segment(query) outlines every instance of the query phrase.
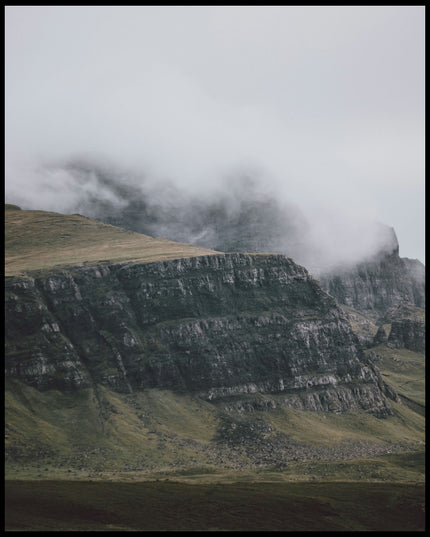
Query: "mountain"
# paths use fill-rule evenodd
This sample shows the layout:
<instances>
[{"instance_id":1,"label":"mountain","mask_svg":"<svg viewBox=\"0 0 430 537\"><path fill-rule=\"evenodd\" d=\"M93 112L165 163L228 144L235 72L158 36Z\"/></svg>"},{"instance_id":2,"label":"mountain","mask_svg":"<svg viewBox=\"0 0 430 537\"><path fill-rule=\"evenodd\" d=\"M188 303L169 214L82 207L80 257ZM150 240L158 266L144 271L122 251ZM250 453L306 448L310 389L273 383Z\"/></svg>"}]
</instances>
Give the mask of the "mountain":
<instances>
[{"instance_id":1,"label":"mountain","mask_svg":"<svg viewBox=\"0 0 430 537\"><path fill-rule=\"evenodd\" d=\"M150 263L126 262L93 267L74 266L25 277L8 277L6 281L6 315L7 373L39 389L57 388L72 389L99 383L122 392L148 388L167 388L197 393L207 399L228 397L231 405L242 405L241 394L270 393L283 394L283 405L317 410L365 408L377 414L390 412L380 375L364 363L355 336L334 300L324 293L306 270L282 255L215 254L206 256ZM69 217L58 215L55 225L70 230ZM104 233L110 229L95 222L91 234L93 241L98 236L97 227ZM22 226L34 229L34 223L23 222ZM70 232L68 244L75 242ZM41 214L32 216L40 223ZM113 241L108 248L115 251Z\"/></svg>"},{"instance_id":2,"label":"mountain","mask_svg":"<svg viewBox=\"0 0 430 537\"><path fill-rule=\"evenodd\" d=\"M6 358L6 455L11 475L31 475L40 464L56 474L69 471L87 473L129 469L141 472L210 469L274 468L284 472L289 464L309 459L333 460L423 448L423 421L420 385L407 393L380 353L363 348L356 329L333 297L328 295L306 269L283 255L234 253L226 254L129 232L81 216L23 210L6 206ZM403 371L415 374L424 366L418 346L413 350L405 331L394 340L402 355ZM396 334L396 317L384 319Z\"/></svg>"},{"instance_id":3,"label":"mountain","mask_svg":"<svg viewBox=\"0 0 430 537\"><path fill-rule=\"evenodd\" d=\"M384 416L389 410L380 376L363 362L354 334L333 299L327 296L305 270L282 256L253 256L241 254L216 255L137 265L122 264L50 271L49 275L7 279L6 293L8 374L40 389L58 388L73 389L98 383L124 393L147 388L165 388L196 393L208 400L227 397L230 405L243 405L242 394L263 393L283 394L282 405L315 410L340 410L361 407ZM252 407L253 403L248 397L246 404ZM275 404L269 398L265 404Z\"/></svg>"}]
</instances>

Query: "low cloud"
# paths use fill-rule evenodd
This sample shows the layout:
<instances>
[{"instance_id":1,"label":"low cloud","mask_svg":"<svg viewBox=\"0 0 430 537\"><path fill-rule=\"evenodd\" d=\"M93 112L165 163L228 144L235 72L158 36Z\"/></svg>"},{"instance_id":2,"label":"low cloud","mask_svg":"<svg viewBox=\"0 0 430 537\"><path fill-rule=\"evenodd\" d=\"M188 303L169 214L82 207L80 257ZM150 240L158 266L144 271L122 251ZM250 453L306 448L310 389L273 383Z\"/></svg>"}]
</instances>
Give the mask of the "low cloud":
<instances>
[{"instance_id":1,"label":"low cloud","mask_svg":"<svg viewBox=\"0 0 430 537\"><path fill-rule=\"evenodd\" d=\"M239 214L255 215L254 230L274 225L266 234L267 249L284 251L309 264L343 263L371 254L386 240L373 222L380 221L397 230L402 254L423 259L424 209L423 87L423 10L419 7L222 7L8 6L6 14L6 201L30 208L97 215L102 211L116 218L133 212L153 233L174 233L195 242L216 242L215 215L223 215L230 226L241 226ZM204 224L203 217L211 215L212 223Z\"/></svg>"},{"instance_id":2,"label":"low cloud","mask_svg":"<svg viewBox=\"0 0 430 537\"><path fill-rule=\"evenodd\" d=\"M69 213L80 213L108 223L150 235L162 237L181 242L187 242L222 251L270 252L286 254L307 267L316 274L343 265L350 265L372 257L382 251L392 252L398 245L392 229L375 221L315 206L310 219L298 205L286 200L270 183L262 170L236 170L218 181L215 188L204 190L183 189L172 181L155 181L138 170L126 170L105 160L81 156L62 162L51 163L38 171L38 200L32 200L23 192L14 196L14 201L27 207L40 208L40 198L45 209Z\"/></svg>"}]
</instances>

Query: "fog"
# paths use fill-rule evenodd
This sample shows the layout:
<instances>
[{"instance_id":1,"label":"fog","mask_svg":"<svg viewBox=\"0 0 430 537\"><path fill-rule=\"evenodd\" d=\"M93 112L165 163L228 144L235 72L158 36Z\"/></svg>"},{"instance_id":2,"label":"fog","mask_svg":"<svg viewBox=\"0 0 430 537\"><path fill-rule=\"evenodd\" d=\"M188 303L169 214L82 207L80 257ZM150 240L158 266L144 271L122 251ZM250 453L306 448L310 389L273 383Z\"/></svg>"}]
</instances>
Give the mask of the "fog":
<instances>
[{"instance_id":1,"label":"fog","mask_svg":"<svg viewBox=\"0 0 430 537\"><path fill-rule=\"evenodd\" d=\"M402 256L424 260L424 6L184 7L6 6L6 130L6 201L25 208L77 212L130 226L130 219L142 231L217 248L222 220L225 246L238 244L233 230L252 228L256 247L285 253L310 266L321 267L354 262L372 255L379 249L393 246L392 226L396 231Z\"/></svg>"}]
</instances>

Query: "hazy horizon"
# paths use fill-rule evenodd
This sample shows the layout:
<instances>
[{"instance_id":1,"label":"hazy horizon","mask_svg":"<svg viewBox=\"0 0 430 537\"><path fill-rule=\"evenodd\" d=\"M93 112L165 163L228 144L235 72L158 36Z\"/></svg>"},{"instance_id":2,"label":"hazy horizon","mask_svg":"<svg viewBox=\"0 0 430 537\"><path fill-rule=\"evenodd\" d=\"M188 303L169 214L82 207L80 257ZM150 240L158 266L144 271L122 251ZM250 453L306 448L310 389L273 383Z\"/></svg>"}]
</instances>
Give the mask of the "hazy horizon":
<instances>
[{"instance_id":1,"label":"hazy horizon","mask_svg":"<svg viewBox=\"0 0 430 537\"><path fill-rule=\"evenodd\" d=\"M6 130L6 201L27 208L72 211L92 196L124 209L131 200L89 173L78 177L69 164L81 160L115 169L121 185L154 198L165 207L180 196L210 204L229 197L231 204L241 193L231 193L237 177L247 175L255 181L253 196L275 201L280 212L284 206L309 226L308 245L324 248L327 256L356 259L379 245L372 223L380 222L396 230L402 257L424 260L424 6L210 6L6 6L5 94Z\"/></svg>"}]
</instances>

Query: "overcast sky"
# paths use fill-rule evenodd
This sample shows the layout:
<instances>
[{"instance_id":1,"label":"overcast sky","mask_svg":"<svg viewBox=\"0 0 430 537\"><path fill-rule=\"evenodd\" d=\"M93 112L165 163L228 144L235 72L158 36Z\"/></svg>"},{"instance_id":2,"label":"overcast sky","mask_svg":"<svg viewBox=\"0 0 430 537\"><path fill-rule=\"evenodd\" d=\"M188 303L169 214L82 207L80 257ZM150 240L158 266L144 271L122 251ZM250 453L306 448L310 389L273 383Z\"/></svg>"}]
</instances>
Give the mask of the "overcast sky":
<instances>
[{"instance_id":1,"label":"overcast sky","mask_svg":"<svg viewBox=\"0 0 430 537\"><path fill-rule=\"evenodd\" d=\"M6 8L6 201L28 208L66 210L67 185L56 178L55 191L46 187L48 179L43 170L48 163L82 153L107 157L121 166L145 170L154 180L167 178L191 191L215 189L235 169L257 170L266 185L284 199L298 204L307 216L330 214L332 230L341 229L357 219L375 219L394 227L400 242L400 255L424 260L424 6L387 6L221 7L10 6Z\"/></svg>"}]
</instances>

